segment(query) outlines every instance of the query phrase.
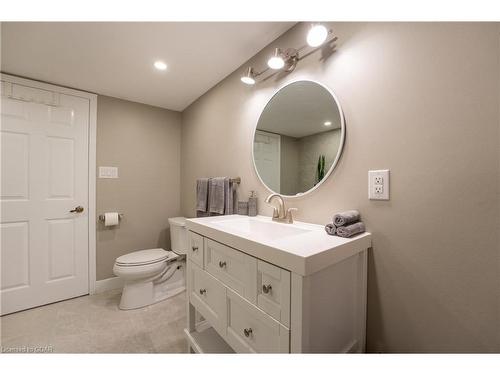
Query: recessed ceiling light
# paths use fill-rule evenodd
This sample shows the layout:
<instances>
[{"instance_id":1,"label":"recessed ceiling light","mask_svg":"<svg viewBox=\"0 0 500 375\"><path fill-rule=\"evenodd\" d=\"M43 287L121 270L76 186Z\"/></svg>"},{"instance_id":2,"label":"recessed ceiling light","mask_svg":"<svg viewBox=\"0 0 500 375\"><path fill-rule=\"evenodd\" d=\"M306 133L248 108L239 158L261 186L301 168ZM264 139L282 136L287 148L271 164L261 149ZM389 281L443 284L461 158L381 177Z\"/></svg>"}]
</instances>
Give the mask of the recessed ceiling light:
<instances>
[{"instance_id":1,"label":"recessed ceiling light","mask_svg":"<svg viewBox=\"0 0 500 375\"><path fill-rule=\"evenodd\" d=\"M332 124L332 122L330 121L325 121L324 124L326 126L331 126Z\"/></svg>"},{"instance_id":2,"label":"recessed ceiling light","mask_svg":"<svg viewBox=\"0 0 500 375\"><path fill-rule=\"evenodd\" d=\"M167 64L162 61L157 61L154 63L154 67L158 70L162 70L163 71L167 69Z\"/></svg>"}]
</instances>

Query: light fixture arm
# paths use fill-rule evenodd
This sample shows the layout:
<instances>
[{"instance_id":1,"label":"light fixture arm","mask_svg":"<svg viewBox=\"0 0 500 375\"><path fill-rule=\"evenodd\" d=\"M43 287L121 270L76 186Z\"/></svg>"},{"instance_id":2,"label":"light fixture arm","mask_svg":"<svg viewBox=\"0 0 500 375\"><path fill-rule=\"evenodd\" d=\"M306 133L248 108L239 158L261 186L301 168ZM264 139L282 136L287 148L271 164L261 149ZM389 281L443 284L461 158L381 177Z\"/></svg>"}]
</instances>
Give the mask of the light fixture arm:
<instances>
[{"instance_id":1,"label":"light fixture arm","mask_svg":"<svg viewBox=\"0 0 500 375\"><path fill-rule=\"evenodd\" d=\"M311 47L307 44L305 44L296 49L294 48L289 48L284 50L276 48L275 51L281 51L282 56L285 62L284 68L278 69L267 77L268 78L280 71L290 72L294 70L299 61L300 61L312 54L324 46L324 45L329 44L338 40L338 37L334 36L332 37L333 33L333 29L328 29L327 36L326 40L320 45L315 47ZM253 78L256 78L268 72L272 68L267 67L260 71L256 71L252 66L250 68L253 74ZM301 55L301 52L308 49L311 49L306 53Z\"/></svg>"}]
</instances>

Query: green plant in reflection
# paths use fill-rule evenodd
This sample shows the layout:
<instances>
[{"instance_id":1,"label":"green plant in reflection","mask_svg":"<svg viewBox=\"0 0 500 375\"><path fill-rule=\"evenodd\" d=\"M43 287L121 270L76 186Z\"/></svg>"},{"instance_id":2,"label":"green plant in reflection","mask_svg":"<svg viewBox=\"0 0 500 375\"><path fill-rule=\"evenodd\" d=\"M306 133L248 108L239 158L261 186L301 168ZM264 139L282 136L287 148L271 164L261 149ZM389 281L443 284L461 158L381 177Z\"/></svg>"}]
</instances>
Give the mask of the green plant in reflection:
<instances>
[{"instance_id":1,"label":"green plant in reflection","mask_svg":"<svg viewBox=\"0 0 500 375\"><path fill-rule=\"evenodd\" d=\"M325 157L324 155L320 155L318 160L317 167L317 179L316 184L318 183L324 178L325 174Z\"/></svg>"}]
</instances>

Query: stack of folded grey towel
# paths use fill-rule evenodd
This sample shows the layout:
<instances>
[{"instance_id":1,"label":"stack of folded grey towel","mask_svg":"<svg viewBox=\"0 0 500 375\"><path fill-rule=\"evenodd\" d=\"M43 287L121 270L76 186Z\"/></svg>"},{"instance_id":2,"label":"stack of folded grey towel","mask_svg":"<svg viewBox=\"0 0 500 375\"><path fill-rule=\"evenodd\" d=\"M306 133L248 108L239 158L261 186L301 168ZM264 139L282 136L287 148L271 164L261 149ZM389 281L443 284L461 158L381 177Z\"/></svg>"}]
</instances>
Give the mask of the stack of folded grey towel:
<instances>
[{"instance_id":1,"label":"stack of folded grey towel","mask_svg":"<svg viewBox=\"0 0 500 375\"><path fill-rule=\"evenodd\" d=\"M333 219L333 223L330 223L325 226L325 231L330 235L336 235L340 237L348 238L365 231L365 227L364 223L360 221L360 213L356 210L348 210L334 215Z\"/></svg>"}]
</instances>

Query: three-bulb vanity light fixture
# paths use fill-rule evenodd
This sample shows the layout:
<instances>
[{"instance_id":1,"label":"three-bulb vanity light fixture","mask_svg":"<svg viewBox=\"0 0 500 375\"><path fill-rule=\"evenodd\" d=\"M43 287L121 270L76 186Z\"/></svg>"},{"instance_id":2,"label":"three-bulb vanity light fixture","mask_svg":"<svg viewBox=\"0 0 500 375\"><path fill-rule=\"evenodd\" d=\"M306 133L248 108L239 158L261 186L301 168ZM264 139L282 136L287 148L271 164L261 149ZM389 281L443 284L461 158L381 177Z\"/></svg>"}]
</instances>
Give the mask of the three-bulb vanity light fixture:
<instances>
[{"instance_id":1,"label":"three-bulb vanity light fixture","mask_svg":"<svg viewBox=\"0 0 500 375\"><path fill-rule=\"evenodd\" d=\"M284 50L280 48L276 48L273 54L267 62L268 68L267 68L260 72L255 71L253 67L248 67L245 73L241 78L242 82L248 85L252 85L256 83L256 78L269 70L281 70L287 72L293 71L300 60L311 53L312 53L325 44L329 35L332 34L332 30L328 30L323 24L313 24L308 32L306 40L307 44L297 49L293 48L289 48ZM298 53L309 46L314 48L304 56L300 57ZM329 42L337 41L337 37L333 37Z\"/></svg>"}]
</instances>

